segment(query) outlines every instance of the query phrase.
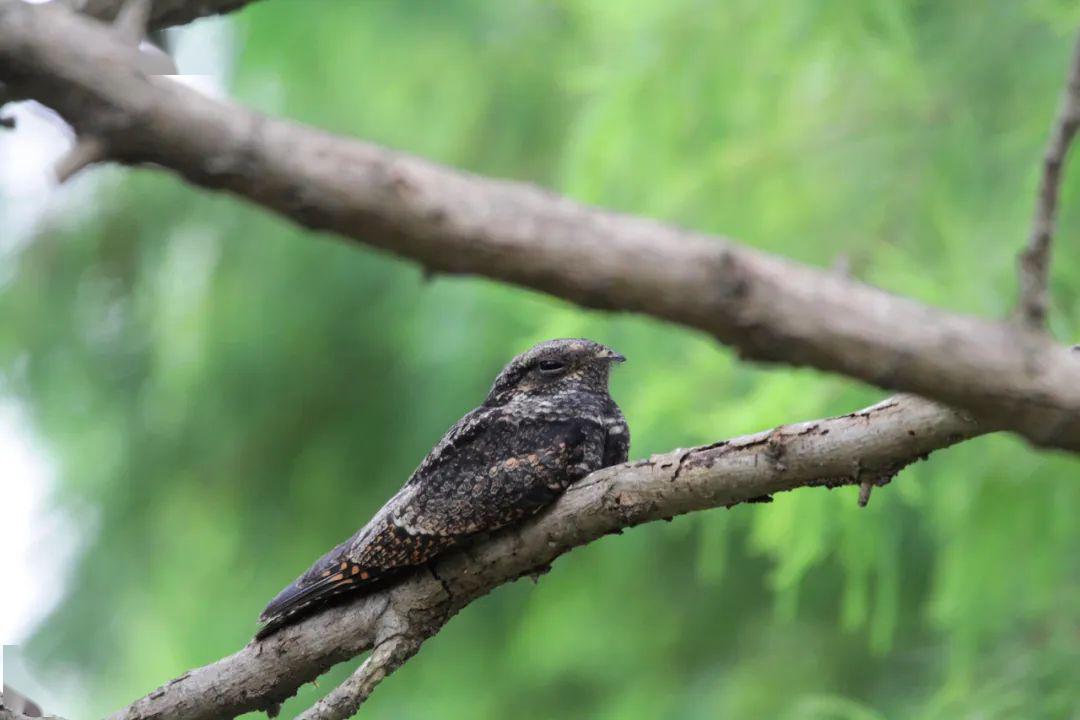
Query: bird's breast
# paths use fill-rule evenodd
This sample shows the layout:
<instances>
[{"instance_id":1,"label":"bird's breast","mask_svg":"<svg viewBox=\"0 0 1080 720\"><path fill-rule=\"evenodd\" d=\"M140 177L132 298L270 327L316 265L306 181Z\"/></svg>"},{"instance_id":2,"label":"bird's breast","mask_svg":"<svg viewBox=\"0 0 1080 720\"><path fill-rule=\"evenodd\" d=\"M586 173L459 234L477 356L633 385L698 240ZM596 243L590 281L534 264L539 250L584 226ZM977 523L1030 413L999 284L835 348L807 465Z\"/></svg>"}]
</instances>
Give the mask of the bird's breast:
<instances>
[{"instance_id":1,"label":"bird's breast","mask_svg":"<svg viewBox=\"0 0 1080 720\"><path fill-rule=\"evenodd\" d=\"M526 401L509 403L505 408L503 418L510 423L532 422L539 421L543 422L562 421L576 419L599 422L603 416L604 404L602 399L585 394L566 394L539 398L534 397Z\"/></svg>"}]
</instances>

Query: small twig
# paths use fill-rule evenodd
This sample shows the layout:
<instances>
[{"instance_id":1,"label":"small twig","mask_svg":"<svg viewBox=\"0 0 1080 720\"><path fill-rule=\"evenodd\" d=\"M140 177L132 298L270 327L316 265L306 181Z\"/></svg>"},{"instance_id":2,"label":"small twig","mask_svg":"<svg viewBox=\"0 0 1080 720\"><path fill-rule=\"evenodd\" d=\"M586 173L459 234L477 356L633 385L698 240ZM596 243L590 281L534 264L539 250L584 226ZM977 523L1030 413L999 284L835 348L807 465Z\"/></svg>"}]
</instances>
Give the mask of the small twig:
<instances>
[{"instance_id":1,"label":"small twig","mask_svg":"<svg viewBox=\"0 0 1080 720\"><path fill-rule=\"evenodd\" d=\"M1030 327L1038 329L1044 328L1049 304L1048 279L1052 239L1054 234L1060 183L1065 159L1074 136L1080 124L1080 38L1078 36L1059 110L1044 154L1042 172L1029 242L1019 259L1020 311L1022 321Z\"/></svg>"},{"instance_id":2,"label":"small twig","mask_svg":"<svg viewBox=\"0 0 1080 720\"><path fill-rule=\"evenodd\" d=\"M378 684L402 665L417 652L422 642L419 638L408 635L394 635L375 646L370 655L351 676L313 706L298 716L296 720L343 720L353 716L374 690Z\"/></svg>"},{"instance_id":3,"label":"small twig","mask_svg":"<svg viewBox=\"0 0 1080 720\"><path fill-rule=\"evenodd\" d=\"M106 145L101 139L93 136L88 136L78 139L76 143L57 163L54 170L59 183L64 183L81 170L92 164L104 161L107 157Z\"/></svg>"},{"instance_id":4,"label":"small twig","mask_svg":"<svg viewBox=\"0 0 1080 720\"><path fill-rule=\"evenodd\" d=\"M870 499L871 493L875 483L871 480L863 480L860 484L858 503L859 507L866 507Z\"/></svg>"}]
</instances>

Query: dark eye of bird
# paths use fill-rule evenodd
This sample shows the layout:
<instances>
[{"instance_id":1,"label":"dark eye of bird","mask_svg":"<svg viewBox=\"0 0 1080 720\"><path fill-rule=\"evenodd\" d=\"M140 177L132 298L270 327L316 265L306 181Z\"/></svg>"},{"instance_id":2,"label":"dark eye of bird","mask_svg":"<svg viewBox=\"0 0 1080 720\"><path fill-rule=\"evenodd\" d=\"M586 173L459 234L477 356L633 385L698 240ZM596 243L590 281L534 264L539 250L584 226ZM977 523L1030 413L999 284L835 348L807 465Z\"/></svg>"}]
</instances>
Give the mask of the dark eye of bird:
<instances>
[{"instance_id":1,"label":"dark eye of bird","mask_svg":"<svg viewBox=\"0 0 1080 720\"><path fill-rule=\"evenodd\" d=\"M543 360L537 365L541 373L551 375L557 374L561 372L565 369L565 364L562 362L554 360Z\"/></svg>"}]
</instances>

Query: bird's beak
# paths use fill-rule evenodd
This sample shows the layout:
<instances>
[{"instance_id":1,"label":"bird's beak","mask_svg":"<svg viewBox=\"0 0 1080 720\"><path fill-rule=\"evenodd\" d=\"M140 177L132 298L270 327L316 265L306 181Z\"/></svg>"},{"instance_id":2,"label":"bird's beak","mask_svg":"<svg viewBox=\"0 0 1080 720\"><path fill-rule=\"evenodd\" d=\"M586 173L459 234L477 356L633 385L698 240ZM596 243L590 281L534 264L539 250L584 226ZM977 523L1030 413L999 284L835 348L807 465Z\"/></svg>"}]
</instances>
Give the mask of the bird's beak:
<instances>
[{"instance_id":1,"label":"bird's beak","mask_svg":"<svg viewBox=\"0 0 1080 720\"><path fill-rule=\"evenodd\" d=\"M597 353L597 358L616 363L621 363L626 361L626 358L622 355L607 348L605 348Z\"/></svg>"}]
</instances>

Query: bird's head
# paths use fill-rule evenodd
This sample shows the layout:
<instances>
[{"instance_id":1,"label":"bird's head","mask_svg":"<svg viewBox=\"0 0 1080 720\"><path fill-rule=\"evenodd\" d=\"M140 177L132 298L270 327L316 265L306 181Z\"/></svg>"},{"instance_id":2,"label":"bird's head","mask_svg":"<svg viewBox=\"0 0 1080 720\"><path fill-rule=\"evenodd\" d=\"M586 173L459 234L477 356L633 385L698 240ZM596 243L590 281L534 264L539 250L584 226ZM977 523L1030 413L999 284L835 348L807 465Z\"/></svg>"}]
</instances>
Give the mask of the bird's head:
<instances>
[{"instance_id":1,"label":"bird's head","mask_svg":"<svg viewBox=\"0 0 1080 720\"><path fill-rule=\"evenodd\" d=\"M501 405L516 397L525 396L551 396L573 392L588 392L607 395L609 371L612 364L625 361L624 357L604 345L585 339L557 339L541 343L512 359L498 375L486 400L485 405Z\"/></svg>"}]
</instances>

